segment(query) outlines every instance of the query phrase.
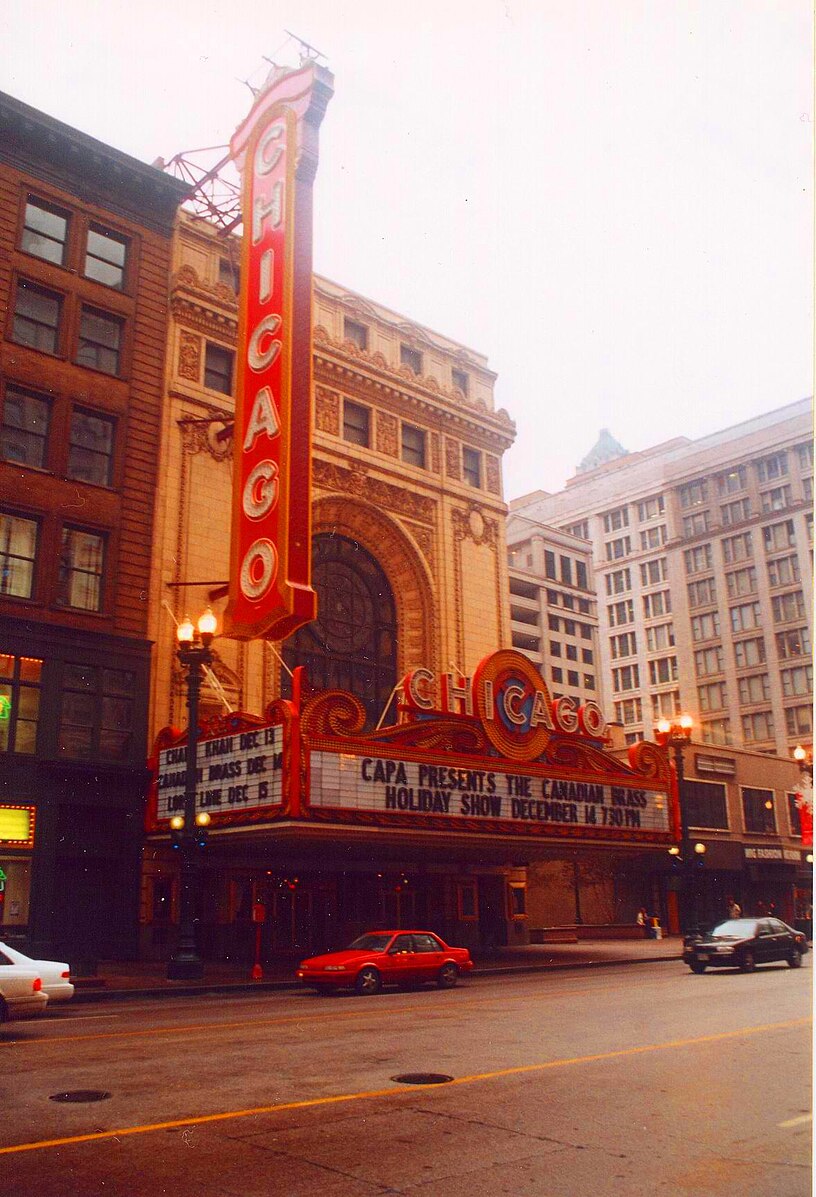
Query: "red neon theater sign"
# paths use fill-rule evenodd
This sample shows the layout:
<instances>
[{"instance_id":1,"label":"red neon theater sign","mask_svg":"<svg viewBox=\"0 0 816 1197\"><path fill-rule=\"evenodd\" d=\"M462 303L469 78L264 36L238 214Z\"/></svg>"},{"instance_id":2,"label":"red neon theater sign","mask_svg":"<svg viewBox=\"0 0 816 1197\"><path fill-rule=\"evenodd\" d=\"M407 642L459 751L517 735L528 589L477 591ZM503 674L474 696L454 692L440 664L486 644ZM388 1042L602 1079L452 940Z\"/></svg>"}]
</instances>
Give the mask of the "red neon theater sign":
<instances>
[{"instance_id":1,"label":"red neon theater sign","mask_svg":"<svg viewBox=\"0 0 816 1197\"><path fill-rule=\"evenodd\" d=\"M311 390L312 186L317 167L319 126L333 91L331 74L312 62L294 71L275 67L249 114L232 139L231 152L243 177L243 233L234 438L234 472L229 600L225 615L225 632L232 637L282 639L316 616L316 596L311 584Z\"/></svg>"}]
</instances>

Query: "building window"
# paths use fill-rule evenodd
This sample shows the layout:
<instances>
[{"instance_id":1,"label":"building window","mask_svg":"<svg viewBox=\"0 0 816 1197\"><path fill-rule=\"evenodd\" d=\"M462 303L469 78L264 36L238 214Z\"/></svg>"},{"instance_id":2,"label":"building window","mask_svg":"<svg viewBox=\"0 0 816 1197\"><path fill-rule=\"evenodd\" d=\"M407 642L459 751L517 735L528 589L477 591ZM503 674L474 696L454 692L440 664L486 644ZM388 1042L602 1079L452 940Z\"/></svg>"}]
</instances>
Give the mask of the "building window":
<instances>
[{"instance_id":1,"label":"building window","mask_svg":"<svg viewBox=\"0 0 816 1197\"><path fill-rule=\"evenodd\" d=\"M788 792L787 796L790 833L792 837L801 838L802 834L800 809L797 800L797 794Z\"/></svg>"},{"instance_id":2,"label":"building window","mask_svg":"<svg viewBox=\"0 0 816 1197\"><path fill-rule=\"evenodd\" d=\"M638 503L638 513L640 522L644 522L651 519L656 518L665 514L665 499L663 495L657 495L649 498Z\"/></svg>"},{"instance_id":3,"label":"building window","mask_svg":"<svg viewBox=\"0 0 816 1197\"><path fill-rule=\"evenodd\" d=\"M690 549L685 550L684 555L686 574L692 574L701 572L712 567L712 552L710 542Z\"/></svg>"},{"instance_id":4,"label":"building window","mask_svg":"<svg viewBox=\"0 0 816 1197\"><path fill-rule=\"evenodd\" d=\"M344 318L343 326L344 332L344 339L351 342L358 348L365 351L368 347L368 328L364 325L351 319Z\"/></svg>"},{"instance_id":5,"label":"building window","mask_svg":"<svg viewBox=\"0 0 816 1197\"><path fill-rule=\"evenodd\" d=\"M688 583L687 588L689 607L694 608L718 603L717 602L716 582L712 576L698 581Z\"/></svg>"},{"instance_id":6,"label":"building window","mask_svg":"<svg viewBox=\"0 0 816 1197\"><path fill-rule=\"evenodd\" d=\"M699 650L694 653L695 669L698 677L705 677L723 672L723 663L722 648L718 646L710 649Z\"/></svg>"},{"instance_id":7,"label":"building window","mask_svg":"<svg viewBox=\"0 0 816 1197\"><path fill-rule=\"evenodd\" d=\"M764 550L767 554L788 549L794 547L796 543L795 539L794 524L791 519L780 523L767 526L762 529Z\"/></svg>"},{"instance_id":8,"label":"building window","mask_svg":"<svg viewBox=\"0 0 816 1197\"><path fill-rule=\"evenodd\" d=\"M204 375L204 387L228 395L232 394L234 355L233 351L208 341L206 345Z\"/></svg>"},{"instance_id":9,"label":"building window","mask_svg":"<svg viewBox=\"0 0 816 1197\"><path fill-rule=\"evenodd\" d=\"M631 571L629 567L611 571L606 574L605 583L607 595L620 594L631 590Z\"/></svg>"},{"instance_id":10,"label":"building window","mask_svg":"<svg viewBox=\"0 0 816 1197\"><path fill-rule=\"evenodd\" d=\"M745 465L740 465L717 477L718 490L721 495L728 494L733 494L745 489L747 485L747 471Z\"/></svg>"},{"instance_id":11,"label":"building window","mask_svg":"<svg viewBox=\"0 0 816 1197\"><path fill-rule=\"evenodd\" d=\"M757 578L755 566L751 566L726 574L726 583L729 598L737 598L757 592Z\"/></svg>"},{"instance_id":12,"label":"building window","mask_svg":"<svg viewBox=\"0 0 816 1197\"><path fill-rule=\"evenodd\" d=\"M672 609L670 591L666 590L643 596L644 617L648 619L663 616L670 613Z\"/></svg>"},{"instance_id":13,"label":"building window","mask_svg":"<svg viewBox=\"0 0 816 1197\"><path fill-rule=\"evenodd\" d=\"M677 659L674 655L655 659L649 661L649 669L650 681L652 685L664 684L673 681L677 680L678 671L677 668Z\"/></svg>"},{"instance_id":14,"label":"building window","mask_svg":"<svg viewBox=\"0 0 816 1197\"><path fill-rule=\"evenodd\" d=\"M631 537L627 536L615 539L606 543L605 550L607 560L616 560L625 557L631 553Z\"/></svg>"},{"instance_id":15,"label":"building window","mask_svg":"<svg viewBox=\"0 0 816 1197\"><path fill-rule=\"evenodd\" d=\"M572 585L572 563L571 559L565 556L561 555L560 560L561 582L566 585Z\"/></svg>"},{"instance_id":16,"label":"building window","mask_svg":"<svg viewBox=\"0 0 816 1197\"><path fill-rule=\"evenodd\" d=\"M776 834L776 829L774 794L773 790L747 787L742 787L742 800L745 828L746 832L765 834Z\"/></svg>"},{"instance_id":17,"label":"building window","mask_svg":"<svg viewBox=\"0 0 816 1197\"><path fill-rule=\"evenodd\" d=\"M808 441L796 446L796 451L799 464L800 471L812 471L814 463L814 446L812 441Z\"/></svg>"},{"instance_id":18,"label":"building window","mask_svg":"<svg viewBox=\"0 0 816 1197\"><path fill-rule=\"evenodd\" d=\"M38 525L36 521L0 511L0 594L21 598L31 598L33 594L35 565L38 535Z\"/></svg>"},{"instance_id":19,"label":"building window","mask_svg":"<svg viewBox=\"0 0 816 1197\"><path fill-rule=\"evenodd\" d=\"M63 265L65 257L69 218L67 213L39 199L29 198L26 205L21 247L23 251L57 265Z\"/></svg>"},{"instance_id":20,"label":"building window","mask_svg":"<svg viewBox=\"0 0 816 1197\"><path fill-rule=\"evenodd\" d=\"M773 596L771 602L774 623L787 622L796 619L802 619L805 615L804 597L802 591L794 591L785 594Z\"/></svg>"},{"instance_id":21,"label":"building window","mask_svg":"<svg viewBox=\"0 0 816 1197\"><path fill-rule=\"evenodd\" d=\"M813 690L813 672L812 665L806 665L781 671L782 688L784 697L790 697L811 695Z\"/></svg>"},{"instance_id":22,"label":"building window","mask_svg":"<svg viewBox=\"0 0 816 1197\"><path fill-rule=\"evenodd\" d=\"M645 586L659 583L665 581L667 577L667 563L666 558L658 558L642 563L640 567L641 583Z\"/></svg>"},{"instance_id":23,"label":"building window","mask_svg":"<svg viewBox=\"0 0 816 1197\"><path fill-rule=\"evenodd\" d=\"M791 506L793 501L792 496L792 489L790 485L779 486L761 494L761 509L764 514L780 511L785 509Z\"/></svg>"},{"instance_id":24,"label":"building window","mask_svg":"<svg viewBox=\"0 0 816 1197\"><path fill-rule=\"evenodd\" d=\"M632 690L639 688L639 668L637 664L620 667L612 670L613 682L613 689L617 692Z\"/></svg>"},{"instance_id":25,"label":"building window","mask_svg":"<svg viewBox=\"0 0 816 1197\"><path fill-rule=\"evenodd\" d=\"M240 267L230 258L220 256L219 261L218 280L220 284L226 287L237 295L240 290Z\"/></svg>"},{"instance_id":26,"label":"building window","mask_svg":"<svg viewBox=\"0 0 816 1197\"><path fill-rule=\"evenodd\" d=\"M610 645L611 655L613 659L617 659L629 656L634 656L637 654L636 633L633 631L615 635L610 637Z\"/></svg>"},{"instance_id":27,"label":"building window","mask_svg":"<svg viewBox=\"0 0 816 1197\"><path fill-rule=\"evenodd\" d=\"M717 682L698 687L698 699L700 710L704 712L719 711L726 707L726 688L724 682Z\"/></svg>"},{"instance_id":28,"label":"building window","mask_svg":"<svg viewBox=\"0 0 816 1197\"><path fill-rule=\"evenodd\" d=\"M551 671L551 675L552 681L559 684L563 683L563 670L559 667L552 667Z\"/></svg>"},{"instance_id":29,"label":"building window","mask_svg":"<svg viewBox=\"0 0 816 1197\"><path fill-rule=\"evenodd\" d=\"M749 667L764 663L766 659L765 639L760 637L734 642L735 661L738 668Z\"/></svg>"},{"instance_id":30,"label":"building window","mask_svg":"<svg viewBox=\"0 0 816 1197\"><path fill-rule=\"evenodd\" d=\"M6 387L2 426L0 430L0 451L5 460L36 468L43 468L46 463L47 443L51 406L48 399L10 385Z\"/></svg>"},{"instance_id":31,"label":"building window","mask_svg":"<svg viewBox=\"0 0 816 1197\"><path fill-rule=\"evenodd\" d=\"M748 497L725 504L721 508L722 524L727 527L738 524L752 517L751 501Z\"/></svg>"},{"instance_id":32,"label":"building window","mask_svg":"<svg viewBox=\"0 0 816 1197\"><path fill-rule=\"evenodd\" d=\"M453 386L462 392L466 397L469 392L469 377L467 373L455 368L451 368L452 380Z\"/></svg>"},{"instance_id":33,"label":"building window","mask_svg":"<svg viewBox=\"0 0 816 1197\"><path fill-rule=\"evenodd\" d=\"M92 368L114 376L120 374L123 324L121 319L88 307L82 306L79 339L76 360L78 364Z\"/></svg>"},{"instance_id":34,"label":"building window","mask_svg":"<svg viewBox=\"0 0 816 1197\"><path fill-rule=\"evenodd\" d=\"M69 479L105 486L110 485L113 450L115 420L78 409L74 409L71 420L67 474Z\"/></svg>"},{"instance_id":35,"label":"building window","mask_svg":"<svg viewBox=\"0 0 816 1197\"><path fill-rule=\"evenodd\" d=\"M568 670L567 677L567 683L574 687L578 687L580 683L578 671Z\"/></svg>"},{"instance_id":36,"label":"building window","mask_svg":"<svg viewBox=\"0 0 816 1197\"><path fill-rule=\"evenodd\" d=\"M706 720L701 722L701 738L704 743L709 744L727 745L731 743L730 719L724 718L720 719Z\"/></svg>"},{"instance_id":37,"label":"building window","mask_svg":"<svg viewBox=\"0 0 816 1197\"><path fill-rule=\"evenodd\" d=\"M364 447L370 447L370 409L354 403L348 400L344 400L343 409L343 440Z\"/></svg>"},{"instance_id":38,"label":"building window","mask_svg":"<svg viewBox=\"0 0 816 1197\"><path fill-rule=\"evenodd\" d=\"M0 653L0 752L14 752L30 754L35 753L40 699L40 683L43 660L27 657L17 657L7 654Z\"/></svg>"},{"instance_id":39,"label":"building window","mask_svg":"<svg viewBox=\"0 0 816 1197\"><path fill-rule=\"evenodd\" d=\"M809 630L805 627L799 628L777 633L775 638L778 657L783 660L805 655L809 655L811 650Z\"/></svg>"},{"instance_id":40,"label":"building window","mask_svg":"<svg viewBox=\"0 0 816 1197\"><path fill-rule=\"evenodd\" d=\"M402 462L426 469L426 436L425 431L408 424L402 423Z\"/></svg>"},{"instance_id":41,"label":"building window","mask_svg":"<svg viewBox=\"0 0 816 1197\"><path fill-rule=\"evenodd\" d=\"M105 542L102 536L65 525L62 536L62 549L59 570L57 602L61 605L77 609L91 611L101 611Z\"/></svg>"},{"instance_id":42,"label":"building window","mask_svg":"<svg viewBox=\"0 0 816 1197\"><path fill-rule=\"evenodd\" d=\"M571 644L567 644L565 647L565 651L566 659L577 662L578 658L578 650L577 645Z\"/></svg>"},{"instance_id":43,"label":"building window","mask_svg":"<svg viewBox=\"0 0 816 1197\"><path fill-rule=\"evenodd\" d=\"M589 524L587 520L582 520L574 524L565 526L563 530L570 534L575 536L580 539L589 540Z\"/></svg>"},{"instance_id":44,"label":"building window","mask_svg":"<svg viewBox=\"0 0 816 1197\"><path fill-rule=\"evenodd\" d=\"M784 451L769 456L756 462L757 474L760 482L771 481L788 476L788 464L787 455Z\"/></svg>"},{"instance_id":45,"label":"building window","mask_svg":"<svg viewBox=\"0 0 816 1197\"><path fill-rule=\"evenodd\" d=\"M813 728L813 705L808 705L786 708L785 712L786 728L787 734L791 737L811 736Z\"/></svg>"},{"instance_id":46,"label":"building window","mask_svg":"<svg viewBox=\"0 0 816 1197\"><path fill-rule=\"evenodd\" d=\"M581 561L575 561L576 575L576 585L579 589L588 590L588 572L587 565Z\"/></svg>"},{"instance_id":47,"label":"building window","mask_svg":"<svg viewBox=\"0 0 816 1197\"><path fill-rule=\"evenodd\" d=\"M575 600L573 595L565 593L561 595L563 607L570 610L575 610Z\"/></svg>"},{"instance_id":48,"label":"building window","mask_svg":"<svg viewBox=\"0 0 816 1197\"><path fill-rule=\"evenodd\" d=\"M59 332L62 303L62 297L58 294L47 290L23 279L19 279L17 287L13 326L13 339L18 343L47 353L56 354L59 347Z\"/></svg>"},{"instance_id":49,"label":"building window","mask_svg":"<svg viewBox=\"0 0 816 1197\"><path fill-rule=\"evenodd\" d=\"M640 546L642 550L647 550L660 547L666 543L667 535L667 529L665 524L660 524L640 531Z\"/></svg>"},{"instance_id":50,"label":"building window","mask_svg":"<svg viewBox=\"0 0 816 1197\"><path fill-rule=\"evenodd\" d=\"M407 367L417 376L421 375L422 371L422 354L417 350L405 344L400 344L400 365Z\"/></svg>"},{"instance_id":51,"label":"building window","mask_svg":"<svg viewBox=\"0 0 816 1197\"><path fill-rule=\"evenodd\" d=\"M674 646L675 642L673 627L673 623L664 623L651 626L646 629L647 647L648 651L660 651Z\"/></svg>"},{"instance_id":52,"label":"building window","mask_svg":"<svg viewBox=\"0 0 816 1197\"><path fill-rule=\"evenodd\" d=\"M642 722L642 700L638 697L619 701L614 704L615 710L616 721L624 725L630 725Z\"/></svg>"},{"instance_id":53,"label":"building window","mask_svg":"<svg viewBox=\"0 0 816 1197\"><path fill-rule=\"evenodd\" d=\"M135 686L135 674L129 671L95 667L88 665L71 663L65 665L63 674L59 734L59 750L65 757L80 759L94 757L122 761L130 756L133 728L133 697Z\"/></svg>"},{"instance_id":54,"label":"building window","mask_svg":"<svg viewBox=\"0 0 816 1197\"><path fill-rule=\"evenodd\" d=\"M86 277L114 289L122 290L124 285L127 244L125 239L99 226L92 227L88 230L84 271Z\"/></svg>"},{"instance_id":55,"label":"building window","mask_svg":"<svg viewBox=\"0 0 816 1197\"><path fill-rule=\"evenodd\" d=\"M545 577L552 580L556 580L557 576L556 571L555 554L549 550L544 550ZM555 601L557 604L557 593L554 600L549 599L550 592L548 590L548 601Z\"/></svg>"},{"instance_id":56,"label":"building window","mask_svg":"<svg viewBox=\"0 0 816 1197\"><path fill-rule=\"evenodd\" d=\"M595 690L596 688L595 678L594 675L584 674L583 677L584 688L588 690Z\"/></svg>"},{"instance_id":57,"label":"building window","mask_svg":"<svg viewBox=\"0 0 816 1197\"><path fill-rule=\"evenodd\" d=\"M604 513L602 517L604 531L608 533L616 531L628 526L629 522L628 507L622 507Z\"/></svg>"},{"instance_id":58,"label":"building window","mask_svg":"<svg viewBox=\"0 0 816 1197\"><path fill-rule=\"evenodd\" d=\"M744 741L747 743L773 740L775 736L773 715L771 711L762 711L749 714L742 714L742 728Z\"/></svg>"},{"instance_id":59,"label":"building window","mask_svg":"<svg viewBox=\"0 0 816 1197\"><path fill-rule=\"evenodd\" d=\"M767 674L755 674L740 678L738 683L740 704L750 705L762 702L767 702L770 698L769 678Z\"/></svg>"},{"instance_id":60,"label":"building window","mask_svg":"<svg viewBox=\"0 0 816 1197\"><path fill-rule=\"evenodd\" d=\"M609 626L614 627L623 625L634 622L634 609L633 600L627 599L609 605L607 608Z\"/></svg>"},{"instance_id":61,"label":"building window","mask_svg":"<svg viewBox=\"0 0 816 1197\"><path fill-rule=\"evenodd\" d=\"M709 513L708 509L703 511L695 512L690 515L683 517L683 536L686 538L701 534L708 531L710 527ZM645 545L642 547L651 547Z\"/></svg>"},{"instance_id":62,"label":"building window","mask_svg":"<svg viewBox=\"0 0 816 1197\"><path fill-rule=\"evenodd\" d=\"M752 537L750 531L742 534L723 539L722 544L723 559L726 565L753 558Z\"/></svg>"},{"instance_id":63,"label":"building window","mask_svg":"<svg viewBox=\"0 0 816 1197\"><path fill-rule=\"evenodd\" d=\"M726 785L719 783L714 783L685 779L683 788L684 799L689 827L728 830Z\"/></svg>"},{"instance_id":64,"label":"building window","mask_svg":"<svg viewBox=\"0 0 816 1197\"><path fill-rule=\"evenodd\" d=\"M680 712L680 696L678 690L672 690L652 695L652 707L655 720L665 717L670 717Z\"/></svg>"},{"instance_id":65,"label":"building window","mask_svg":"<svg viewBox=\"0 0 816 1197\"><path fill-rule=\"evenodd\" d=\"M533 635L521 632L513 631L511 637L512 647L525 652L540 653L540 638Z\"/></svg>"},{"instance_id":66,"label":"building window","mask_svg":"<svg viewBox=\"0 0 816 1197\"><path fill-rule=\"evenodd\" d=\"M479 451L463 445L462 450L462 461L463 475L466 482L471 486L475 488L481 488L481 454Z\"/></svg>"},{"instance_id":67,"label":"building window","mask_svg":"<svg viewBox=\"0 0 816 1197\"><path fill-rule=\"evenodd\" d=\"M750 630L761 625L760 606L759 602L751 602L730 608L729 613L732 632L737 633Z\"/></svg>"},{"instance_id":68,"label":"building window","mask_svg":"<svg viewBox=\"0 0 816 1197\"><path fill-rule=\"evenodd\" d=\"M565 618L563 621L563 626L564 634L575 637L576 633L576 623L574 620Z\"/></svg>"},{"instance_id":69,"label":"building window","mask_svg":"<svg viewBox=\"0 0 816 1197\"><path fill-rule=\"evenodd\" d=\"M690 507L702 505L707 501L708 493L707 483L703 480L698 480L684 485L679 488L679 495L680 505L682 509L686 509Z\"/></svg>"}]
</instances>

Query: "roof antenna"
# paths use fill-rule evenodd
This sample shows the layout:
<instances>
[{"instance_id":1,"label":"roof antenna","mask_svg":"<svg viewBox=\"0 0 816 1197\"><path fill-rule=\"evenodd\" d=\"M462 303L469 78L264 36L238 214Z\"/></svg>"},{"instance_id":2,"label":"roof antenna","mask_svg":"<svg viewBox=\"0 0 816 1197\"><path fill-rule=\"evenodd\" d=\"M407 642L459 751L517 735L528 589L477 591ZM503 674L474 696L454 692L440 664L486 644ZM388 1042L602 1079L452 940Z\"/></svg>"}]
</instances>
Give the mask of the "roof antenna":
<instances>
[{"instance_id":1,"label":"roof antenna","mask_svg":"<svg viewBox=\"0 0 816 1197\"><path fill-rule=\"evenodd\" d=\"M301 52L301 57L313 61L319 58L326 59L326 55L287 29L283 29L286 34L299 44Z\"/></svg>"}]
</instances>

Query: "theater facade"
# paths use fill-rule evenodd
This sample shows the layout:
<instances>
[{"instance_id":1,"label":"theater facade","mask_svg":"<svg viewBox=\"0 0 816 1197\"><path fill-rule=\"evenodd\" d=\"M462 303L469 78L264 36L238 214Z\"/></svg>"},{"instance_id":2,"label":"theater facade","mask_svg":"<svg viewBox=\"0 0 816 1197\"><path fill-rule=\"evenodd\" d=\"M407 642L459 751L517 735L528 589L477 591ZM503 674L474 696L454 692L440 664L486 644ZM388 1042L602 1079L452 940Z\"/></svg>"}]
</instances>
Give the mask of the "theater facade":
<instances>
[{"instance_id":1,"label":"theater facade","mask_svg":"<svg viewBox=\"0 0 816 1197\"><path fill-rule=\"evenodd\" d=\"M200 853L206 899L200 914L201 949L209 958L251 958L260 913L262 954L314 950L341 943L374 926L429 926L450 941L473 947L527 942L526 864L603 847L631 856L666 848L679 838L677 807L665 753L649 742L634 745L623 762L608 751L605 720L595 703L578 708L570 698L553 699L536 670L522 654L505 649L484 657L470 676L421 668L410 672L398 687L397 716L391 725L367 731L365 704L348 691L309 692L304 666L296 668L292 697L273 700L262 715L231 714L210 719L197 746L197 811L211 815ZM148 821L149 841L157 845L168 840L171 817L183 808L187 736L167 728L157 738Z\"/></svg>"}]
</instances>

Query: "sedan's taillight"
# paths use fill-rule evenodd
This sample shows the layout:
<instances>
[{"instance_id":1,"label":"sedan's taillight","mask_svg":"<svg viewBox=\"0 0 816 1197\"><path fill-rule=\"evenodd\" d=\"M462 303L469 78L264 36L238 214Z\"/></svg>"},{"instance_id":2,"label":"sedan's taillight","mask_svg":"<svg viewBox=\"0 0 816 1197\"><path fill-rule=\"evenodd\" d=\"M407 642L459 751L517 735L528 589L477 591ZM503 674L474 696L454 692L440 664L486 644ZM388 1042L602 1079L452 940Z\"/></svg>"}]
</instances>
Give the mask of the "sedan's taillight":
<instances>
[{"instance_id":1,"label":"sedan's taillight","mask_svg":"<svg viewBox=\"0 0 816 1197\"><path fill-rule=\"evenodd\" d=\"M42 987L42 983L41 978L38 977L33 980L32 984L33 992L37 992L41 991Z\"/></svg>"},{"instance_id":2,"label":"sedan's taillight","mask_svg":"<svg viewBox=\"0 0 816 1197\"><path fill-rule=\"evenodd\" d=\"M61 977L65 979L69 979L70 975L70 970L66 970L61 973Z\"/></svg>"}]
</instances>

